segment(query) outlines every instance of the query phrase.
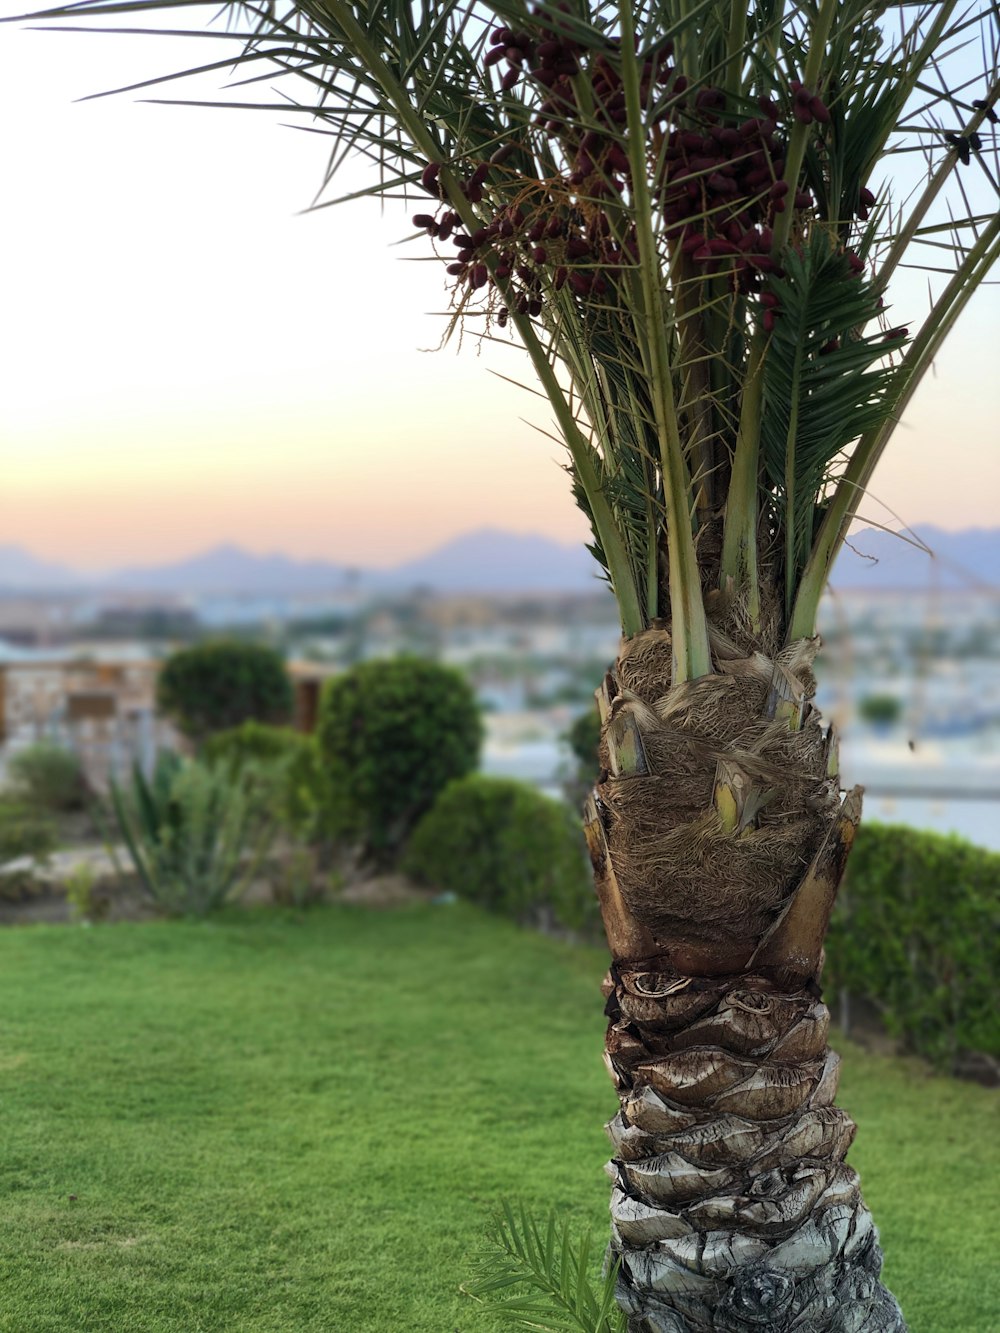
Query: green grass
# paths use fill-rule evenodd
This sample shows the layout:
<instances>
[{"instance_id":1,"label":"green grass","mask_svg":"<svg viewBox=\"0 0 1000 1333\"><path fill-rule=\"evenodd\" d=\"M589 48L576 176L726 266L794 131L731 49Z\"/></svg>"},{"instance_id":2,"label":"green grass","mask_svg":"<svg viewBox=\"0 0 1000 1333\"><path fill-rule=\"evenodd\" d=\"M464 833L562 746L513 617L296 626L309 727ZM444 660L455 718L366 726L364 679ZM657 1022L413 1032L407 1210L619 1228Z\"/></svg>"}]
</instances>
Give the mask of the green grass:
<instances>
[{"instance_id":1,"label":"green grass","mask_svg":"<svg viewBox=\"0 0 1000 1333\"><path fill-rule=\"evenodd\" d=\"M606 1225L603 1122L615 1105L601 1062L600 955L561 945L458 906L379 913L331 908L306 915L236 914L211 922L81 928L25 927L0 934L0 1331L13 1333L488 1333L496 1322L459 1291L496 1201L519 1196L541 1214L552 1203L599 1234ZM860 1167L887 1253L887 1274L916 1333L990 1333L998 1328L1000 1220L992 1208L998 1147L994 1094L848 1048L841 1099L863 1125L851 1159Z\"/></svg>"}]
</instances>

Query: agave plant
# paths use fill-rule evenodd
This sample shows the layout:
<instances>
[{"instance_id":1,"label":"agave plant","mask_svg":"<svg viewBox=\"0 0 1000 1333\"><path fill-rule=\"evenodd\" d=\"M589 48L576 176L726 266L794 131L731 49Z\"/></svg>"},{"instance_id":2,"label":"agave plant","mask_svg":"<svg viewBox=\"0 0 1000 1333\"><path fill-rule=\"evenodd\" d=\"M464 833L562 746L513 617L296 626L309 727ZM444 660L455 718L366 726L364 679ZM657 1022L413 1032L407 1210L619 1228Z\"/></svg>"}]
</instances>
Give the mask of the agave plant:
<instances>
[{"instance_id":1,"label":"agave plant","mask_svg":"<svg viewBox=\"0 0 1000 1333\"><path fill-rule=\"evenodd\" d=\"M855 1126L833 1103L838 1079L820 987L823 935L860 814L860 791L840 792L836 739L811 704L819 597L875 467L933 357L998 256L997 44L992 5L874 0L474 0L264 0L231 6L224 37L237 41L238 82L280 79L282 96L245 105L305 110L332 139L329 180L353 152L372 161L370 195L423 202L414 215L415 243L441 258L452 301L452 326L521 343L568 452L572 481L622 616L621 654L600 688L602 774L585 815L612 961L607 980L607 1062L622 1105L612 1124L612 1244L619 1302L631 1333L689 1333L712 1329L901 1330L900 1308L879 1282L881 1250L854 1171L843 1163ZM905 328L887 314L893 276L906 263L932 272L929 310ZM85 1L46 14L49 19L178 9L188 0Z\"/></svg>"},{"instance_id":2,"label":"agave plant","mask_svg":"<svg viewBox=\"0 0 1000 1333\"><path fill-rule=\"evenodd\" d=\"M274 821L263 813L251 773L235 774L194 759L185 759L171 752L159 753L152 775L148 779L138 764L133 766L131 783L124 787L111 780L111 801L118 828L142 887L159 907L172 914L202 915L242 896L274 835Z\"/></svg>"}]
</instances>

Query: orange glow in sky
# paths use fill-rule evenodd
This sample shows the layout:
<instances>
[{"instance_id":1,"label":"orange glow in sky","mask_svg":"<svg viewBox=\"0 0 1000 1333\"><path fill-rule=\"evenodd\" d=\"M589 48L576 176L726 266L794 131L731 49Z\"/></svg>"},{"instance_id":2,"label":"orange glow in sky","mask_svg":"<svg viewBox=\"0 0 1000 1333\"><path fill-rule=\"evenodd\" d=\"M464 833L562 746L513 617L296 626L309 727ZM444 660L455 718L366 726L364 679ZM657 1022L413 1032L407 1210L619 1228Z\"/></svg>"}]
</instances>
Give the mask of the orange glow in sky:
<instances>
[{"instance_id":1,"label":"orange glow in sky","mask_svg":"<svg viewBox=\"0 0 1000 1333\"><path fill-rule=\"evenodd\" d=\"M0 152L8 199L0 219L0 249L5 267L0 408L0 543L18 542L40 556L88 569L178 557L229 539L247 547L377 566L413 556L461 532L487 525L580 541L587 527L573 504L559 446L524 422L551 429L547 405L489 372L529 378L528 362L514 349L492 348L478 356L475 339L434 354L444 321L426 313L446 306L441 266L407 261L429 253L421 244L390 248L410 231L406 213L364 202L301 217L325 165L324 141L260 114L139 105L132 94L74 105L72 98L194 63L200 54L184 41L7 30L0 113L8 127ZM991 289L976 296L935 371L918 394L875 480L873 491L906 521L954 528L998 523L1000 379L994 365L998 328L996 296ZM926 274L893 282L893 318L904 324L926 309ZM941 458L974 484L941 486ZM872 500L864 516L892 525L892 516ZM363 168L357 167L343 188L357 187Z\"/></svg>"}]
</instances>

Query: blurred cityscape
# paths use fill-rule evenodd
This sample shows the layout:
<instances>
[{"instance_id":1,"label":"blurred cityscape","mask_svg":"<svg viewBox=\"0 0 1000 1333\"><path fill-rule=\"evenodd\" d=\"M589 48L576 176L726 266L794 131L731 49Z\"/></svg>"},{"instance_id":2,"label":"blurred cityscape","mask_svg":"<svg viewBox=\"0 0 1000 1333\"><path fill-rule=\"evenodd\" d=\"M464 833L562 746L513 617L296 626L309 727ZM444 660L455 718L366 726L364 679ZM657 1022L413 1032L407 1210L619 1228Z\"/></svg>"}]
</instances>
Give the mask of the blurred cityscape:
<instances>
[{"instance_id":1,"label":"blurred cityscape","mask_svg":"<svg viewBox=\"0 0 1000 1333\"><path fill-rule=\"evenodd\" d=\"M221 633L264 639L286 652L296 689L296 726L311 728L323 679L360 660L406 652L434 658L462 669L473 682L486 715L485 772L525 779L552 793L561 793L576 765L565 735L576 716L593 705L593 692L615 654L618 636L614 604L585 553L533 538L481 532L393 576L246 555L229 547L172 569L131 571L101 585L36 562L22 552L0 551L0 765L16 750L46 736L78 749L96 786L104 785L109 771L178 741L153 707L157 664L177 645ZM961 835L1000 850L1000 585L1000 532L967 534L972 544L941 562L903 563L879 532L872 542L889 553L866 588L841 577L823 607L818 705L841 728L844 779L865 784L867 818ZM857 559L856 583L863 581L870 557Z\"/></svg>"}]
</instances>

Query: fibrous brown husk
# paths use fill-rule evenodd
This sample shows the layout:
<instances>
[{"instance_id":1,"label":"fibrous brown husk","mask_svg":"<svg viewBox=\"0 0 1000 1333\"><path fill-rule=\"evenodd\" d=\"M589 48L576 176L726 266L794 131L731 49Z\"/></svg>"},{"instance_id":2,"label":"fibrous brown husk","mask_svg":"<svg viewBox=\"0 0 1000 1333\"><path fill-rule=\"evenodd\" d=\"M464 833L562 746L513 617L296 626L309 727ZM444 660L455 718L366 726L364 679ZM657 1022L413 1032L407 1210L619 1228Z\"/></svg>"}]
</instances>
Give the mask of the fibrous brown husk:
<instances>
[{"instance_id":1,"label":"fibrous brown husk","mask_svg":"<svg viewBox=\"0 0 1000 1333\"><path fill-rule=\"evenodd\" d=\"M615 670L617 693L612 702L611 722L629 712L639 731L648 772L608 777L599 787L610 854L622 899L631 913L659 939L678 939L717 946L760 937L796 888L837 813L838 782L827 775L827 752L818 712L806 703L802 728L792 731L786 718L768 717L768 697L776 672L805 700L812 692L811 662L817 646L812 641L796 643L772 659L761 651L741 656L730 619L713 633L714 673L674 687L671 678L671 642L668 630L654 628L624 642ZM713 803L719 762L734 765L752 786L759 812L745 829L726 829ZM602 741L602 768L611 769L607 732Z\"/></svg>"}]
</instances>

